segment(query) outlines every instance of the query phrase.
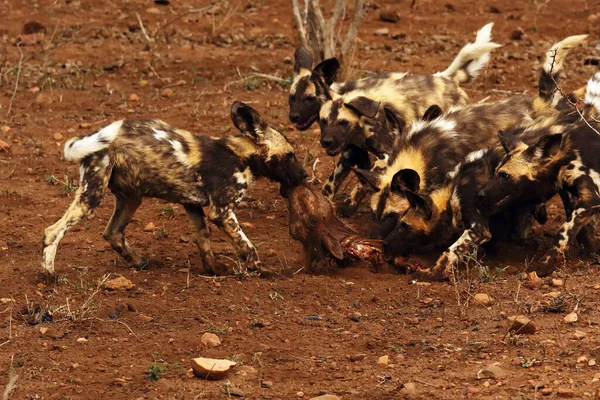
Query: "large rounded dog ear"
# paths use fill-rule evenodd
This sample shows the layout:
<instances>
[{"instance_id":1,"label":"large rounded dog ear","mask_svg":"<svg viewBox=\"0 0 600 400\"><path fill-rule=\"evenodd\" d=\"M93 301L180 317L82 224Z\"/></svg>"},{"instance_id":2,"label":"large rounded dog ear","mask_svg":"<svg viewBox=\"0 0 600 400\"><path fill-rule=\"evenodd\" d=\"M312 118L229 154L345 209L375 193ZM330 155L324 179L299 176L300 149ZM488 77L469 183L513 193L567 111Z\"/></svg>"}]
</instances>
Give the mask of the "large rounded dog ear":
<instances>
[{"instance_id":1,"label":"large rounded dog ear","mask_svg":"<svg viewBox=\"0 0 600 400\"><path fill-rule=\"evenodd\" d=\"M300 47L295 50L294 55L294 74L298 74L301 69L311 70L313 62L313 58L311 53L306 47Z\"/></svg>"},{"instance_id":2,"label":"large rounded dog ear","mask_svg":"<svg viewBox=\"0 0 600 400\"><path fill-rule=\"evenodd\" d=\"M369 184L375 191L379 191L380 187L381 179L379 174L370 170L363 169L355 167L352 167L353 170L357 175L360 181L364 184L365 182Z\"/></svg>"},{"instance_id":3,"label":"large rounded dog ear","mask_svg":"<svg viewBox=\"0 0 600 400\"><path fill-rule=\"evenodd\" d=\"M395 174L392 179L391 186L392 192L399 193L408 190L417 193L420 188L420 176L415 170L411 169L402 169Z\"/></svg>"},{"instance_id":4,"label":"large rounded dog ear","mask_svg":"<svg viewBox=\"0 0 600 400\"><path fill-rule=\"evenodd\" d=\"M553 157L559 152L563 138L563 134L554 134L550 135L545 135L539 139L535 146L537 151L534 153L541 159L548 159Z\"/></svg>"},{"instance_id":5,"label":"large rounded dog ear","mask_svg":"<svg viewBox=\"0 0 600 400\"><path fill-rule=\"evenodd\" d=\"M335 82L340 66L339 61L335 58L331 58L323 61L316 66L312 72L312 77L314 78L321 79L329 86Z\"/></svg>"},{"instance_id":6,"label":"large rounded dog ear","mask_svg":"<svg viewBox=\"0 0 600 400\"><path fill-rule=\"evenodd\" d=\"M443 114L443 110L437 105L431 105L425 112L422 118L423 120L427 121L431 121L437 118Z\"/></svg>"},{"instance_id":7,"label":"large rounded dog ear","mask_svg":"<svg viewBox=\"0 0 600 400\"><path fill-rule=\"evenodd\" d=\"M235 101L232 105L231 110L231 118L235 126L244 134L248 134L257 139L263 136L265 130L267 129L268 125L262 118L258 112L248 105L239 101Z\"/></svg>"},{"instance_id":8,"label":"large rounded dog ear","mask_svg":"<svg viewBox=\"0 0 600 400\"><path fill-rule=\"evenodd\" d=\"M524 142L518 139L514 133L507 131L499 131L498 133L500 141L506 153L509 153L515 149L519 147L527 147Z\"/></svg>"},{"instance_id":9,"label":"large rounded dog ear","mask_svg":"<svg viewBox=\"0 0 600 400\"><path fill-rule=\"evenodd\" d=\"M388 128L398 136L404 131L405 127L405 123L404 119L400 118L394 111L387 107L384 107L384 111Z\"/></svg>"},{"instance_id":10,"label":"large rounded dog ear","mask_svg":"<svg viewBox=\"0 0 600 400\"><path fill-rule=\"evenodd\" d=\"M410 191L406 191L406 196L411 206L417 211L423 214L426 219L429 219L433 215L432 210L430 205L425 198L417 193Z\"/></svg>"},{"instance_id":11,"label":"large rounded dog ear","mask_svg":"<svg viewBox=\"0 0 600 400\"><path fill-rule=\"evenodd\" d=\"M352 110L353 112L359 116L364 116L368 118L374 118L377 114L379 109L380 103L364 96L359 96L344 104L348 108Z\"/></svg>"}]
</instances>

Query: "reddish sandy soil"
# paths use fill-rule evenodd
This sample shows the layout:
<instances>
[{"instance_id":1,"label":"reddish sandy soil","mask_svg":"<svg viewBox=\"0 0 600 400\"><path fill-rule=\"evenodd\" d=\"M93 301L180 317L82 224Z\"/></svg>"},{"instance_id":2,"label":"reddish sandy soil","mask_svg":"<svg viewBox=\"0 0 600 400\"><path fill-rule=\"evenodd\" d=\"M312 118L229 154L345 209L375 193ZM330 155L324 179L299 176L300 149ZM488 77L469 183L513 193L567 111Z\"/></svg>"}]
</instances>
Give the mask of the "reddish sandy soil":
<instances>
[{"instance_id":1,"label":"reddish sandy soil","mask_svg":"<svg viewBox=\"0 0 600 400\"><path fill-rule=\"evenodd\" d=\"M10 373L17 376L16 387L6 399L175 399L228 398L224 391L231 384L253 399L292 399L330 393L345 399L440 398L533 398L567 396L598 399L600 386L599 266L573 252L555 276L564 280L564 286L529 289L516 276L536 249L505 246L501 258L485 258L490 278L465 273L457 283L412 284L412 276L350 267L317 276L301 271L290 279L212 278L204 275L191 235L192 229L181 206L147 198L128 230L130 244L154 260L149 268L137 271L120 259L100 237L115 202L110 193L92 219L83 221L62 240L56 261L59 282L45 285L39 276L42 230L57 220L70 203L69 182L78 176L78 166L60 160L63 141L123 117L160 118L176 126L203 134L220 135L235 133L228 116L232 100L248 101L291 140L301 160L319 156L317 177L327 177L333 164L318 147L316 130L298 134L287 120L287 88L265 81L240 82L240 77L255 72L290 77L290 58L297 44L288 1L244 0L221 4L210 12L177 16L185 10L210 5L205 1L171 0L171 6L155 6L152 1L13 0L0 2L0 127L0 139L11 146L0 152L0 385L8 385ZM525 91L533 94L542 55L551 44L568 35L590 33L590 40L568 57L566 89L578 88L596 68L583 63L586 56L599 56L600 6L596 0L550 1L536 12L534 2L454 0L448 2L417 0L417 9L410 9L410 1L381 0L369 9L359 34L357 71L409 71L429 73L444 69L456 52L487 22L494 21L494 39L505 46L494 53L487 72L466 87L473 100ZM286 208L274 185L260 180L252 189L237 215L268 268L302 269L301 246L289 237ZM199 356L232 358L242 365L222 381L206 381L190 376L190 359ZM13 42L29 20L41 22L48 30L41 44L22 47L23 61ZM564 217L558 201L550 209L552 222L535 228L533 236L544 249ZM507 334L508 315L526 314L538 328L535 334ZM133 290L112 292L96 287L106 275L127 277L136 285ZM507 376L477 380L479 369L497 363ZM225 260L234 256L220 233L214 231L215 249ZM205 349L199 339L204 332L215 332L222 340L220 347ZM379 9L397 10L402 18L396 25L379 21ZM488 309L472 301L475 293L488 293L496 300ZM157 381L148 380L147 368L167 369ZM366 210L349 222L357 226L369 220ZM136 12L153 40L150 44L139 29ZM568 325L562 318L575 310L579 320ZM374 36L375 29L389 27L390 36ZM377 365L378 357L389 355L388 366ZM522 40L512 40L512 33L522 27ZM152 233L142 229L151 221L157 226Z\"/></svg>"}]
</instances>

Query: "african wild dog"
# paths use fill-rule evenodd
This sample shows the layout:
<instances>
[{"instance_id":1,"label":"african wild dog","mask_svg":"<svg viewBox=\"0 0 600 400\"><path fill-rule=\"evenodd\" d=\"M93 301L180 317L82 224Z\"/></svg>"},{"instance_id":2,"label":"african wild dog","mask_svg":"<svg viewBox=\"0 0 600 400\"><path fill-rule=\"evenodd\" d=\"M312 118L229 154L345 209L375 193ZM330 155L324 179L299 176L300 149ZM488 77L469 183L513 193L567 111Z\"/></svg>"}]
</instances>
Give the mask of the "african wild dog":
<instances>
[{"instance_id":1,"label":"african wild dog","mask_svg":"<svg viewBox=\"0 0 600 400\"><path fill-rule=\"evenodd\" d=\"M60 220L46 229L43 241L43 269L49 274L54 274L54 261L58 244L67 230L99 205L107 187L116 195L115 209L103 236L124 259L138 266L144 265L147 261L135 253L126 242L124 231L144 197L155 197L181 204L193 222L196 230L196 243L200 251L206 271L210 273L223 273L223 269L215 262L210 243L210 230L207 219L214 223L229 237L245 268L260 271L262 266L255 248L242 230L233 212L254 178L264 177L281 184L282 193L300 184L307 174L297 160L293 149L284 136L268 125L254 109L242 102L234 102L231 109L231 119L242 135L217 138L196 135L174 128L159 120L120 120L87 137L75 138L65 142L65 160L80 160L80 184L72 204ZM204 205L209 208L206 215L203 210Z\"/></svg>"},{"instance_id":2,"label":"african wild dog","mask_svg":"<svg viewBox=\"0 0 600 400\"><path fill-rule=\"evenodd\" d=\"M410 205L409 209L400 219L395 228L385 239L386 251L396 254L418 251L428 251L453 244L439 258L432 270L421 271L423 275L430 279L448 278L453 268L464 256L472 254L478 246L488 241L492 236L497 239L504 239L508 236L519 239L525 238L533 216L541 223L545 222L545 208L535 202L522 204L496 216L489 217L485 206L478 197L478 193L491 179L504 154L500 144L497 140L495 146L485 149L477 150L470 154L447 175L446 181L441 187L428 193L406 190L402 191ZM537 118L528 125L519 127L511 127L511 131L526 143L532 143L545 133L560 131L566 126L580 118L568 102L560 96L555 83L559 78L564 59L571 48L585 39L584 35L570 37L556 44L548 51L547 60L554 60L552 64L546 61L540 77L538 97L534 100L533 113ZM397 181L397 186L403 184Z\"/></svg>"},{"instance_id":3,"label":"african wild dog","mask_svg":"<svg viewBox=\"0 0 600 400\"><path fill-rule=\"evenodd\" d=\"M507 154L497 167L493 177L481 192L481 197L493 213L528 202L545 202L560 191L564 192L565 208L567 219L560 229L556 237L554 246L537 262L528 266L528 271L535 271L541 276L546 276L553 272L557 257L563 256L569 244L600 210L600 124L597 117L600 113L600 71L588 83L584 102L585 106L581 119L564 129L562 133L556 134L549 130L536 143L528 145L510 132L500 133L500 138ZM597 248L590 248L588 252L595 252Z\"/></svg>"},{"instance_id":4,"label":"african wild dog","mask_svg":"<svg viewBox=\"0 0 600 400\"><path fill-rule=\"evenodd\" d=\"M482 28L478 33L475 43L464 46L450 66L444 71L431 75L418 75L403 73L380 73L360 80L333 84L339 65L336 59L324 60L311 71L312 63L312 56L308 50L303 48L297 49L295 54L294 81L290 90L290 120L296 124L296 128L300 130L308 129L319 116L323 104L334 97L356 93L360 96L376 96L380 94L396 100L396 104L403 112L406 118L418 118L433 101L442 106L468 103L468 96L458 85L472 80L489 61L490 51L499 46L490 42L492 22ZM336 143L325 135L323 145L330 154L342 153L335 170L324 187L324 193L331 199L338 189L341 182L345 179L353 165L358 165L362 168L370 167L369 151L377 155L381 154L386 145L382 137L380 145L375 137L371 137L367 143L359 142L359 146L349 145L343 151L330 148ZM351 201L346 213L351 215L357 201ZM432 100L423 105L423 98ZM351 113L358 119L364 119L355 114ZM368 131L360 136L370 135ZM359 195L358 191L353 196Z\"/></svg>"}]
</instances>

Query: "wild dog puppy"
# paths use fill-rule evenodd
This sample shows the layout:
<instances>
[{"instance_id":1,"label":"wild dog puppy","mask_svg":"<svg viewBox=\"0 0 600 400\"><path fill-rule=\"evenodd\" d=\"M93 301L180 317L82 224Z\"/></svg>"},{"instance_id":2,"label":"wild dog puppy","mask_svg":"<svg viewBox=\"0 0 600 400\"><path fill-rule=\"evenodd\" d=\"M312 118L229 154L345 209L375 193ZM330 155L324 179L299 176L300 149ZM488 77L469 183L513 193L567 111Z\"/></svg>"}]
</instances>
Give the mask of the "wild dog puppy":
<instances>
[{"instance_id":1,"label":"wild dog puppy","mask_svg":"<svg viewBox=\"0 0 600 400\"><path fill-rule=\"evenodd\" d=\"M600 124L596 118L600 113L600 71L588 83L583 118L564 129L562 133L556 134L549 131L534 144L528 145L510 132L500 133L500 140L507 153L496 169L492 179L485 187L481 194L482 200L488 204L492 212L497 212L528 202L545 202L560 191L566 192L571 199L566 205L567 220L560 229L555 239L555 244L540 261L528 266L528 271L535 271L541 276L546 276L553 272L557 257L563 256L569 244L600 209ZM595 252L595 248L588 251Z\"/></svg>"},{"instance_id":2,"label":"wild dog puppy","mask_svg":"<svg viewBox=\"0 0 600 400\"><path fill-rule=\"evenodd\" d=\"M491 179L496 168L506 153L498 141L494 146L471 153L448 175L445 184L430 193L404 191L410 206L409 210L403 215L394 230L385 239L386 250L394 255L417 251L429 251L452 244L439 258L432 270L421 271L428 279L439 279L448 278L453 268L464 256L472 254L478 246L501 234L519 238L525 237L534 217L541 223L545 222L545 209L536 202L524 202L513 208L493 217L487 215L485 204L480 201L478 194ZM579 119L579 115L565 99L557 91L555 82L559 80L564 60L569 50L583 40L586 36L574 36L555 44L548 52L547 59L540 76L538 97L534 101L533 114L538 116L530 125L508 129L526 143L533 143L547 132L560 132L567 126Z\"/></svg>"},{"instance_id":3,"label":"wild dog puppy","mask_svg":"<svg viewBox=\"0 0 600 400\"><path fill-rule=\"evenodd\" d=\"M234 211L253 179L264 177L281 184L282 193L300 184L307 174L297 160L293 149L284 136L269 126L253 108L241 102L234 102L231 109L231 119L242 135L217 138L195 135L189 132L174 128L159 120L119 120L89 136L71 139L65 143L64 155L66 160L80 160L80 185L71 206L60 220L46 229L43 241L43 270L50 274L54 274L54 261L58 244L68 229L98 206L108 187L116 197L115 209L103 236L124 259L139 267L147 262L130 248L125 238L125 229L144 197L155 197L182 204L196 229L196 243L200 251L206 271L210 273L224 272L215 261L210 244L209 220L219 227L228 237L246 269L261 271L261 264L255 248L240 227ZM202 207L208 207L206 215Z\"/></svg>"},{"instance_id":4,"label":"wild dog puppy","mask_svg":"<svg viewBox=\"0 0 600 400\"><path fill-rule=\"evenodd\" d=\"M492 24L488 24L479 31L475 42L465 46L453 62L445 71L430 75L420 75L403 73L379 74L360 80L333 85L338 66L337 60L324 60L311 72L312 58L307 50L301 48L296 51L295 80L290 91L290 118L298 129L307 129L320 114L321 143L329 155L341 154L338 164L324 187L324 193L331 199L354 164L366 169L370 166L369 153L380 156L391 146L385 132L380 132L372 125L380 125L386 118L382 115L373 114L373 107L362 99L373 99L387 104L409 122L421 116L429 106L436 104L446 109L451 105L468 103L468 97L459 85L476 77L480 69L487 65L490 51L500 46L490 42ZM360 200L362 192L356 189L342 214L352 214Z\"/></svg>"}]
</instances>

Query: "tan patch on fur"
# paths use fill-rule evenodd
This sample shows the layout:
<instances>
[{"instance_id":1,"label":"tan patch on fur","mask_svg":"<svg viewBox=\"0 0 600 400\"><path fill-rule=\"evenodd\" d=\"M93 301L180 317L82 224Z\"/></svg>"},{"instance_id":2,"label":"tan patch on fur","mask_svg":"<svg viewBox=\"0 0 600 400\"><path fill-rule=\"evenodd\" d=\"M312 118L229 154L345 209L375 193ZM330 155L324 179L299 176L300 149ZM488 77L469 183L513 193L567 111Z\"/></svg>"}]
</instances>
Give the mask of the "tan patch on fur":
<instances>
[{"instance_id":1,"label":"tan patch on fur","mask_svg":"<svg viewBox=\"0 0 600 400\"><path fill-rule=\"evenodd\" d=\"M183 138L189 149L189 151L187 155L188 165L198 165L201 160L201 153L200 149L198 145L198 141L194 135L188 131L176 129L176 132Z\"/></svg>"}]
</instances>

